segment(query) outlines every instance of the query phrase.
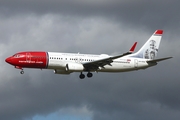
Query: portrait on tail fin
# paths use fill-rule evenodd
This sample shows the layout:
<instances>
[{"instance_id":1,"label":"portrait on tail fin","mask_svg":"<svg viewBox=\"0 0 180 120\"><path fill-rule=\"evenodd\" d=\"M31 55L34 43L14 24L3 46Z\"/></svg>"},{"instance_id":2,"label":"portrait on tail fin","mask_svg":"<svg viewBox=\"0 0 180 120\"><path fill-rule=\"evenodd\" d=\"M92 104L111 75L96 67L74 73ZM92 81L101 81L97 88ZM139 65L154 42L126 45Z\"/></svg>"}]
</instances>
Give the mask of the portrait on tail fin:
<instances>
[{"instance_id":1,"label":"portrait on tail fin","mask_svg":"<svg viewBox=\"0 0 180 120\"><path fill-rule=\"evenodd\" d=\"M162 30L158 30L156 31L152 34L152 35L141 48L137 53L130 55L133 57L141 58L146 59L155 59L157 56L158 50L161 40L163 32Z\"/></svg>"},{"instance_id":2,"label":"portrait on tail fin","mask_svg":"<svg viewBox=\"0 0 180 120\"><path fill-rule=\"evenodd\" d=\"M150 40L149 45L149 49L145 50L144 57L146 59L154 59L155 57L156 55L157 57L158 48L156 46L156 41L154 40Z\"/></svg>"}]
</instances>

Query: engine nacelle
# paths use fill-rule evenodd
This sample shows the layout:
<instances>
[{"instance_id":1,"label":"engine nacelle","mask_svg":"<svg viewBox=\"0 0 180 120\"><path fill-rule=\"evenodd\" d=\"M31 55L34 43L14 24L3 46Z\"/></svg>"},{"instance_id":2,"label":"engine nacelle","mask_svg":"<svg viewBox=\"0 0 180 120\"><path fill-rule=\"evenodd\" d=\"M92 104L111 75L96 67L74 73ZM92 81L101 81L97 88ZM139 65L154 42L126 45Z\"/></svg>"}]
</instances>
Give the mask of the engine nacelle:
<instances>
[{"instance_id":1,"label":"engine nacelle","mask_svg":"<svg viewBox=\"0 0 180 120\"><path fill-rule=\"evenodd\" d=\"M56 74L69 74L72 73L68 71L55 69L54 72Z\"/></svg>"},{"instance_id":2,"label":"engine nacelle","mask_svg":"<svg viewBox=\"0 0 180 120\"><path fill-rule=\"evenodd\" d=\"M70 63L66 64L66 71L79 72L84 70L84 66L82 64L78 63Z\"/></svg>"}]
</instances>

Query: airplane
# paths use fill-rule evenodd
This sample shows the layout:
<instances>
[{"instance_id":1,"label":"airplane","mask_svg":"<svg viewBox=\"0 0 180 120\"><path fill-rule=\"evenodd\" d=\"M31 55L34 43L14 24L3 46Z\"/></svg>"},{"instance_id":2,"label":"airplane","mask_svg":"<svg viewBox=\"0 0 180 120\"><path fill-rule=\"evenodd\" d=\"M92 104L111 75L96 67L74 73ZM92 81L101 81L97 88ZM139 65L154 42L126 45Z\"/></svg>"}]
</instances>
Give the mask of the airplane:
<instances>
[{"instance_id":1,"label":"airplane","mask_svg":"<svg viewBox=\"0 0 180 120\"><path fill-rule=\"evenodd\" d=\"M137 44L137 42L135 42L129 51L123 54L112 56L105 54L97 55L91 54L69 53L50 52L40 51L29 51L21 52L17 53L12 56L5 59L6 62L12 65L17 69L21 69L20 73L22 74L24 73L23 68L30 68L45 69L49 69L54 70L55 75L56 74L63 74L67 75L73 72L80 72L79 78L84 80L85 76L82 72L87 72L87 77L90 78L93 76L92 72L123 72L132 71L136 70L143 69L157 65L157 61L158 62L172 58L173 57L167 57L158 59L154 59L157 57L158 50L161 40L163 32L163 30L156 30L152 35L140 49L140 50L135 53L133 53Z\"/></svg>"}]
</instances>

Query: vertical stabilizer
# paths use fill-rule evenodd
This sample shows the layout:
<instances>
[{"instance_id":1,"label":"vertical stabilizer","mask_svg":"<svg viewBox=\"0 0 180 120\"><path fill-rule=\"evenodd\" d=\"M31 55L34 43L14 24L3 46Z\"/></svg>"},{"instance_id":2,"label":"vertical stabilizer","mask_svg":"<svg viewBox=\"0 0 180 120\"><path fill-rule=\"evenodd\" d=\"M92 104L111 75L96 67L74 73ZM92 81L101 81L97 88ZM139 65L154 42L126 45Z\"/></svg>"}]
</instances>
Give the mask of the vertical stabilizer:
<instances>
[{"instance_id":1,"label":"vertical stabilizer","mask_svg":"<svg viewBox=\"0 0 180 120\"><path fill-rule=\"evenodd\" d=\"M154 33L147 41L138 52L130 56L141 58L148 59L154 59L157 55L158 51L162 36L163 32L163 30L156 30Z\"/></svg>"}]
</instances>

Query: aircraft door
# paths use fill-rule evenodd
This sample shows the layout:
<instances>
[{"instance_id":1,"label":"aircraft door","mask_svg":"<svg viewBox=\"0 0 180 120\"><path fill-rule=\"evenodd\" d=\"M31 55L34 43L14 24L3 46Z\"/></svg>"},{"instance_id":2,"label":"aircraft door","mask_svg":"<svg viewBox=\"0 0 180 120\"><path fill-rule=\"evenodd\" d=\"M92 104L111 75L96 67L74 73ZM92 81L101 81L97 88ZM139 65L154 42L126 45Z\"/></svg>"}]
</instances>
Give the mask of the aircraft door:
<instances>
[{"instance_id":1,"label":"aircraft door","mask_svg":"<svg viewBox=\"0 0 180 120\"><path fill-rule=\"evenodd\" d=\"M29 62L31 61L31 54L30 53L26 53L26 61Z\"/></svg>"},{"instance_id":2,"label":"aircraft door","mask_svg":"<svg viewBox=\"0 0 180 120\"><path fill-rule=\"evenodd\" d=\"M134 67L137 68L138 66L138 59L135 59L134 62Z\"/></svg>"}]
</instances>

